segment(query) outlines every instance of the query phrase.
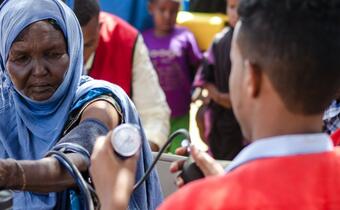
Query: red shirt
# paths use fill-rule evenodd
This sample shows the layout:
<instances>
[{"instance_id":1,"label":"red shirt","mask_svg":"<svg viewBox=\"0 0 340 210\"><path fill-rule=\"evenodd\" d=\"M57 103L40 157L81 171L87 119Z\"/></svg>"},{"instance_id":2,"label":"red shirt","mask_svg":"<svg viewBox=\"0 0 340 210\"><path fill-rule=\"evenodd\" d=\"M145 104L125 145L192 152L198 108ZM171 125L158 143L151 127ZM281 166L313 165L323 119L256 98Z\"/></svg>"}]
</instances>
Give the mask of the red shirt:
<instances>
[{"instance_id":1,"label":"red shirt","mask_svg":"<svg viewBox=\"0 0 340 210\"><path fill-rule=\"evenodd\" d=\"M158 210L224 210L232 209L243 210L249 209L280 210L340 210L340 149L337 147L336 151L313 154L289 156L277 158L267 158L255 160L242 165L225 175L220 177L213 177L198 181L188 185L171 196L160 206Z\"/></svg>"},{"instance_id":2,"label":"red shirt","mask_svg":"<svg viewBox=\"0 0 340 210\"><path fill-rule=\"evenodd\" d=\"M92 78L105 80L118 85L125 90L125 92L131 96L132 78L133 57L135 44L138 36L138 31L120 18L105 12L101 12L99 19L100 27L99 42L95 54L94 62L89 74Z\"/></svg>"}]
</instances>

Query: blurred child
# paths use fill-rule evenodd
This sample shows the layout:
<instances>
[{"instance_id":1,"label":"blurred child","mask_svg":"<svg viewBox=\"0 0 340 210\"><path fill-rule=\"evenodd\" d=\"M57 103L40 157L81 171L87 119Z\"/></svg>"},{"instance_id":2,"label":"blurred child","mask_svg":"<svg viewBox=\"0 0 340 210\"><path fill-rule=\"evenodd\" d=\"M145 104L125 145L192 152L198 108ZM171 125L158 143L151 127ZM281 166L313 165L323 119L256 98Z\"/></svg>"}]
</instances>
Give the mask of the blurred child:
<instances>
[{"instance_id":1,"label":"blurred child","mask_svg":"<svg viewBox=\"0 0 340 210\"><path fill-rule=\"evenodd\" d=\"M191 90L193 78L197 68L202 60L202 56L193 34L185 28L176 26L176 19L180 4L180 0L150 0L149 6L149 10L153 17L154 18L155 28L145 31L143 35L146 44L149 49L151 59L159 77L160 84L164 91L172 113L171 116L171 132L172 132L180 128L189 128L189 114L191 99ZM170 152L174 153L176 148L180 147L181 139L178 138L174 140L169 150Z\"/></svg>"},{"instance_id":2,"label":"blurred child","mask_svg":"<svg viewBox=\"0 0 340 210\"><path fill-rule=\"evenodd\" d=\"M227 12L229 20L229 27L224 30L215 36L213 43L205 55L204 61L195 78L194 86L202 87L208 90L208 96L209 100L204 100L205 104L199 109L198 115L196 118L197 124L201 134L204 134L203 138L209 146L209 149L214 158L229 160L233 159L243 147L243 138L240 127L234 115L231 105L229 94L229 90L228 79L230 74L231 68L230 54L231 44L234 28L238 19L237 11L239 0L227 0Z\"/></svg>"}]
</instances>

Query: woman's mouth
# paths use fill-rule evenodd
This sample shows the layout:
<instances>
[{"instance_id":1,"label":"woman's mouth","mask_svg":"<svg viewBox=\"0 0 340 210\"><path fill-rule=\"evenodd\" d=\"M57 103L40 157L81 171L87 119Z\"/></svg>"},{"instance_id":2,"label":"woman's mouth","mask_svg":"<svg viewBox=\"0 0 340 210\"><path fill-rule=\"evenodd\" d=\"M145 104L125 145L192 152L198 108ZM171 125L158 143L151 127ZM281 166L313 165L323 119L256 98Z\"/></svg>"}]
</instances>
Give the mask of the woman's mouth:
<instances>
[{"instance_id":1,"label":"woman's mouth","mask_svg":"<svg viewBox=\"0 0 340 210\"><path fill-rule=\"evenodd\" d=\"M46 100L52 96L55 90L52 85L48 84L34 84L29 87L28 94L27 96L32 99L34 100L41 101Z\"/></svg>"},{"instance_id":2,"label":"woman's mouth","mask_svg":"<svg viewBox=\"0 0 340 210\"><path fill-rule=\"evenodd\" d=\"M34 85L29 88L34 92L44 92L50 89L52 87L49 85Z\"/></svg>"}]
</instances>

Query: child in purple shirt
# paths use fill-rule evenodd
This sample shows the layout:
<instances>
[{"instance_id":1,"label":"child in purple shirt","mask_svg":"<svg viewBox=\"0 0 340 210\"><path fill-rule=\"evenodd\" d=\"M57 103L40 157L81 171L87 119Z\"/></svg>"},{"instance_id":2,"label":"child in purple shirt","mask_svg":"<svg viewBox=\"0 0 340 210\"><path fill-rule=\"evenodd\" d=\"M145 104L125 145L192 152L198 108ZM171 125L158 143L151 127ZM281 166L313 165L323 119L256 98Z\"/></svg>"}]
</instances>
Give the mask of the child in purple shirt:
<instances>
[{"instance_id":1,"label":"child in purple shirt","mask_svg":"<svg viewBox=\"0 0 340 210\"><path fill-rule=\"evenodd\" d=\"M171 133L179 128L189 128L189 114L191 99L191 89L194 75L202 59L202 55L199 49L193 34L188 30L184 28L176 26L176 19L180 4L180 0L150 0L149 9L154 19L155 27L144 32L143 36L146 44L149 49L151 60L158 74L160 84L164 91L169 105L172 112L171 117ZM180 147L181 139L175 139L170 147L169 151L174 153L176 148Z\"/></svg>"}]
</instances>

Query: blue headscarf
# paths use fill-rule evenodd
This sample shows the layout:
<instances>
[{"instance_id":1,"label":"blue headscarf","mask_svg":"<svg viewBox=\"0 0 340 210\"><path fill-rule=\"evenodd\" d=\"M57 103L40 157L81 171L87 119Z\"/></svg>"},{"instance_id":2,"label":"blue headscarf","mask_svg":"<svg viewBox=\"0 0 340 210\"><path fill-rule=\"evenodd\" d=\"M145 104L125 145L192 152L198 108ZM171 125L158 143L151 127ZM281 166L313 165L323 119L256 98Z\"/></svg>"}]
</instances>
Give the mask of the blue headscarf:
<instances>
[{"instance_id":1,"label":"blue headscarf","mask_svg":"<svg viewBox=\"0 0 340 210\"><path fill-rule=\"evenodd\" d=\"M154 24L152 16L149 13L147 8L149 0L123 0L125 1L119 0L100 0L101 6L101 8L105 11L109 12L118 16L122 18L128 22L140 31L142 32L145 30L152 28ZM67 0L70 1L72 0Z\"/></svg>"},{"instance_id":2,"label":"blue headscarf","mask_svg":"<svg viewBox=\"0 0 340 210\"><path fill-rule=\"evenodd\" d=\"M1 127L0 134L1 142L6 151L6 156L1 154L2 157L9 157L17 159L37 159L42 158L47 151L52 147L60 136L61 132L68 117L69 111L74 99L75 94L78 89L83 66L83 45L81 29L75 16L71 10L65 5L59 1L55 0L7 0L1 5L0 12L0 70L3 82L1 90L2 100L1 114L4 127ZM54 19L63 32L68 45L68 52L70 59L70 64L63 81L52 97L45 101L35 101L21 94L14 86L10 80L5 66L13 42L16 38L26 27L35 22L48 19Z\"/></svg>"},{"instance_id":3,"label":"blue headscarf","mask_svg":"<svg viewBox=\"0 0 340 210\"><path fill-rule=\"evenodd\" d=\"M9 158L31 160L40 159L56 143L62 132L65 123L67 119L79 85L83 66L83 44L82 33L76 17L72 11L64 4L60 1L56 0L6 0L0 7L0 78L1 76L0 95L0 158ZM70 60L69 66L63 81L54 94L48 100L40 102L34 101L23 95L16 89L10 79L6 69L6 62L13 42L16 38L26 27L35 22L52 18L58 24L66 38ZM39 197L28 193L17 193L15 196L15 203L33 204L25 208L36 209L52 209L55 204L55 194L53 193ZM51 199L46 199L47 195Z\"/></svg>"}]
</instances>

